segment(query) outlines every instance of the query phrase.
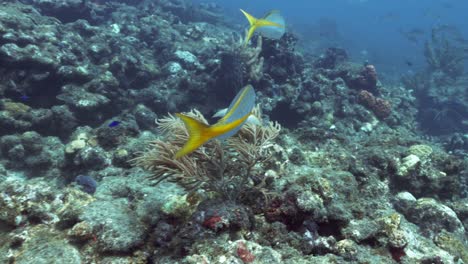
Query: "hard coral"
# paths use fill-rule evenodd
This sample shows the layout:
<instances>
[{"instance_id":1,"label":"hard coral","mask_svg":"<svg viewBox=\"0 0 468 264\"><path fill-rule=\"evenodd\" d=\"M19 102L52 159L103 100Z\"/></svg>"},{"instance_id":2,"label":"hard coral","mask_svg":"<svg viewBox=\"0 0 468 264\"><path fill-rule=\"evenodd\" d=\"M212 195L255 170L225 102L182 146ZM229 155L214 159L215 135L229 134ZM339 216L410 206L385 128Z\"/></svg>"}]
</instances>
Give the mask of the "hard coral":
<instances>
[{"instance_id":1,"label":"hard coral","mask_svg":"<svg viewBox=\"0 0 468 264\"><path fill-rule=\"evenodd\" d=\"M293 228L299 225L304 220L302 215L301 215L300 211L295 202L295 198L291 195L287 194L283 197L277 197L271 201L268 205L264 210L264 214L267 221L272 222L278 221L282 222L288 226L289 228Z\"/></svg>"},{"instance_id":2,"label":"hard coral","mask_svg":"<svg viewBox=\"0 0 468 264\"><path fill-rule=\"evenodd\" d=\"M361 90L359 93L358 98L359 102L371 110L376 116L380 118L384 118L388 117L391 113L392 112L392 108L390 102L381 98L376 97L370 92L366 90Z\"/></svg>"},{"instance_id":3,"label":"hard coral","mask_svg":"<svg viewBox=\"0 0 468 264\"><path fill-rule=\"evenodd\" d=\"M87 137L86 133L80 133L75 139L67 144L65 148L65 153L70 154L72 154L86 147L88 143L88 135Z\"/></svg>"},{"instance_id":4,"label":"hard coral","mask_svg":"<svg viewBox=\"0 0 468 264\"><path fill-rule=\"evenodd\" d=\"M378 79L376 70L374 65L371 65L369 64L365 66L364 67L361 71L361 76L360 80L362 85L368 89L375 90L375 88L377 84Z\"/></svg>"},{"instance_id":5,"label":"hard coral","mask_svg":"<svg viewBox=\"0 0 468 264\"><path fill-rule=\"evenodd\" d=\"M14 117L16 117L25 113L29 111L30 109L30 107L22 103L8 101L4 103L4 110L6 111Z\"/></svg>"},{"instance_id":6,"label":"hard coral","mask_svg":"<svg viewBox=\"0 0 468 264\"><path fill-rule=\"evenodd\" d=\"M203 221L203 226L210 229L214 231L217 231L223 228L225 224L225 222L222 217L218 215L214 215L214 216L208 218Z\"/></svg>"},{"instance_id":7,"label":"hard coral","mask_svg":"<svg viewBox=\"0 0 468 264\"><path fill-rule=\"evenodd\" d=\"M364 65L364 66L356 64L350 63L345 63L338 66L339 69L343 72L340 74L348 86L349 88L357 90L365 90L370 92L375 95L379 95L378 78L377 72L375 66L368 64Z\"/></svg>"},{"instance_id":8,"label":"hard coral","mask_svg":"<svg viewBox=\"0 0 468 264\"><path fill-rule=\"evenodd\" d=\"M250 263L254 261L255 260L255 256L247 247L244 242L239 241L237 244L237 254L241 260L245 263Z\"/></svg>"},{"instance_id":9,"label":"hard coral","mask_svg":"<svg viewBox=\"0 0 468 264\"><path fill-rule=\"evenodd\" d=\"M346 50L339 48L328 48L325 52L325 54L321 55L319 59L315 62L314 61L314 66L318 68L331 69L335 68L338 64L342 63L348 60L348 56Z\"/></svg>"},{"instance_id":10,"label":"hard coral","mask_svg":"<svg viewBox=\"0 0 468 264\"><path fill-rule=\"evenodd\" d=\"M243 62L244 69L249 77L248 81L254 82L258 82L263 76L264 58L260 56L262 49L263 42L261 36L257 40L256 47L245 46L242 41L238 43L234 50L239 54L239 56Z\"/></svg>"}]
</instances>

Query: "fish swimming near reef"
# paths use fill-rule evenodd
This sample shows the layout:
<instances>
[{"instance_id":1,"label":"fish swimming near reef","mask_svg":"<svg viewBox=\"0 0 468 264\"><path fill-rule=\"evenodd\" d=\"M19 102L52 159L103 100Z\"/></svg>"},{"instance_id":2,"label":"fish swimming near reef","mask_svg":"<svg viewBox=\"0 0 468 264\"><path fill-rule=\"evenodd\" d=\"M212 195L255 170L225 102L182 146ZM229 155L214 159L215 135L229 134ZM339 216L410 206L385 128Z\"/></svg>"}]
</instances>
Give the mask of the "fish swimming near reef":
<instances>
[{"instance_id":1,"label":"fish swimming near reef","mask_svg":"<svg viewBox=\"0 0 468 264\"><path fill-rule=\"evenodd\" d=\"M176 159L184 156L192 152L202 145L210 140L215 139L223 140L228 138L237 133L249 118L255 105L255 93L254 89L251 85L247 85L236 95L223 117L216 123L210 126L186 115L178 113L177 116L182 119L189 133L189 138L185 144L175 155Z\"/></svg>"},{"instance_id":2,"label":"fish swimming near reef","mask_svg":"<svg viewBox=\"0 0 468 264\"><path fill-rule=\"evenodd\" d=\"M119 125L120 125L121 122L119 121L114 121L116 120L112 121L113 122L109 123L108 127L112 127L110 128L115 127Z\"/></svg>"},{"instance_id":3,"label":"fish swimming near reef","mask_svg":"<svg viewBox=\"0 0 468 264\"><path fill-rule=\"evenodd\" d=\"M247 33L245 41L245 46L247 44L255 32L257 32L264 37L275 39L280 39L284 35L285 31L285 21L281 14L276 10L271 11L264 16L264 17L259 19L254 17L245 11L241 9L240 10L246 17L249 22L250 27Z\"/></svg>"},{"instance_id":4,"label":"fish swimming near reef","mask_svg":"<svg viewBox=\"0 0 468 264\"><path fill-rule=\"evenodd\" d=\"M86 175L79 175L75 178L75 182L79 185L80 185L82 190L87 193L90 194L94 194L96 190L97 186L97 182L91 177Z\"/></svg>"}]
</instances>

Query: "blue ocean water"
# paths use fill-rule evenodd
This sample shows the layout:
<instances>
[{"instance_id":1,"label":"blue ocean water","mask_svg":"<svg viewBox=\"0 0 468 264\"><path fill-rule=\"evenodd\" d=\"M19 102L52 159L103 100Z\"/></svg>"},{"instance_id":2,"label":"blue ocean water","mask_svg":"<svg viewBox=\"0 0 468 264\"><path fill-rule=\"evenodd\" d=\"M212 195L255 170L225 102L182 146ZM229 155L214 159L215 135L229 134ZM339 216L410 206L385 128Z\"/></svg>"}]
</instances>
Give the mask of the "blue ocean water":
<instances>
[{"instance_id":1,"label":"blue ocean water","mask_svg":"<svg viewBox=\"0 0 468 264\"><path fill-rule=\"evenodd\" d=\"M227 14L233 15L240 20L246 20L237 9L241 8L259 16L273 9L281 10L291 31L297 33L302 41L306 42L311 39L323 42L325 38L334 46L339 46L347 50L354 60L368 61L387 73L397 76L402 73L418 70L425 66L425 59L423 55L424 42L431 37L432 29L444 26L452 27L464 35L465 41L468 40L468 22L466 18L466 10L468 10L468 2L459 0L432 1L404 0L341 0L319 1L302 0L294 1L241 1L215 0L214 2L225 8ZM468 45L467 41L464 45Z\"/></svg>"}]
</instances>

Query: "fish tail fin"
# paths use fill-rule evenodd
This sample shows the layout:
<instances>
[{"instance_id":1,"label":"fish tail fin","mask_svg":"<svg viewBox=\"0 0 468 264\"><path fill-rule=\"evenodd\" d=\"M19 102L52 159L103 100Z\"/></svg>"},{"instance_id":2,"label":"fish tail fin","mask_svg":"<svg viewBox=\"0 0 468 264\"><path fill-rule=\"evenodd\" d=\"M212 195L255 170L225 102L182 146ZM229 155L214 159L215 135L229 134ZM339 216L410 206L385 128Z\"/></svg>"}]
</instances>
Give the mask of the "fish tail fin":
<instances>
[{"instance_id":1,"label":"fish tail fin","mask_svg":"<svg viewBox=\"0 0 468 264\"><path fill-rule=\"evenodd\" d=\"M252 37L257 27L258 26L251 26L248 31L246 35L245 42L244 40L244 45L246 46Z\"/></svg>"},{"instance_id":2,"label":"fish tail fin","mask_svg":"<svg viewBox=\"0 0 468 264\"><path fill-rule=\"evenodd\" d=\"M245 11L241 9L240 10L245 16L249 22L250 26L256 25L255 24L257 20L258 19L254 17Z\"/></svg>"},{"instance_id":3,"label":"fish tail fin","mask_svg":"<svg viewBox=\"0 0 468 264\"><path fill-rule=\"evenodd\" d=\"M258 19L254 17L248 13L241 9L239 10L244 14L248 21L250 25L250 27L247 33L245 40L245 45L247 45L247 44L253 35L257 27L258 27L257 24Z\"/></svg>"},{"instance_id":4,"label":"fish tail fin","mask_svg":"<svg viewBox=\"0 0 468 264\"><path fill-rule=\"evenodd\" d=\"M177 159L188 154L192 152L203 144L211 138L207 134L209 126L191 117L178 113L177 115L184 123L187 130L189 134L189 138L183 147L175 154L174 158Z\"/></svg>"}]
</instances>

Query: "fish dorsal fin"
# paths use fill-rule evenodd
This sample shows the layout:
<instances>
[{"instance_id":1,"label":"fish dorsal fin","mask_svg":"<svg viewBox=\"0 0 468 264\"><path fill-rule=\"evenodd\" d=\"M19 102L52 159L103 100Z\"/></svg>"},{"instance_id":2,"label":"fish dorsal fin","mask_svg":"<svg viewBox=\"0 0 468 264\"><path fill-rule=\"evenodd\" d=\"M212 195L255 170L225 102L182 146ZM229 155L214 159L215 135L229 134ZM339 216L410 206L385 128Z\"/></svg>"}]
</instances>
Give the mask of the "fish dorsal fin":
<instances>
[{"instance_id":1,"label":"fish dorsal fin","mask_svg":"<svg viewBox=\"0 0 468 264\"><path fill-rule=\"evenodd\" d=\"M268 20L268 17L274 14L278 14L281 12L278 10L272 10L270 11L263 16L262 19Z\"/></svg>"}]
</instances>

